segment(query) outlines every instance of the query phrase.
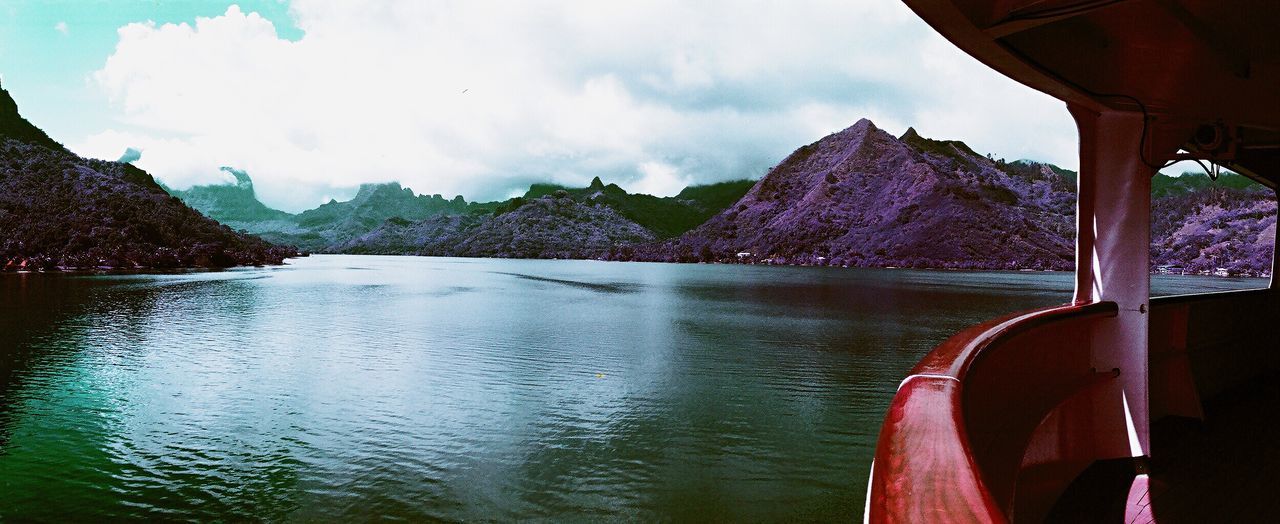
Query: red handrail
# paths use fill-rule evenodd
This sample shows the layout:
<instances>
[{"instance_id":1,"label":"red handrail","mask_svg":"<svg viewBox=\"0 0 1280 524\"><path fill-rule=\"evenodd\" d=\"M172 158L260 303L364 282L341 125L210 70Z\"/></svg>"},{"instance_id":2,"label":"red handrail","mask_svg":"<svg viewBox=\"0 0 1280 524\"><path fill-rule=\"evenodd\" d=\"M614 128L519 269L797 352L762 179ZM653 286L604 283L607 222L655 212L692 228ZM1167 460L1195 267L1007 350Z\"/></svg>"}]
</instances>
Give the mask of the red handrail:
<instances>
[{"instance_id":1,"label":"red handrail","mask_svg":"<svg viewBox=\"0 0 1280 524\"><path fill-rule=\"evenodd\" d=\"M996 349L1017 336L1053 324L1071 320L1085 320L1115 316L1119 310L1113 301L1059 306L1010 315L969 328L952 337L924 357L902 383L890 406L878 443L872 475L866 517L872 522L1003 522L1008 520L1000 497L989 488L966 426L965 387L971 373Z\"/></svg>"}]
</instances>

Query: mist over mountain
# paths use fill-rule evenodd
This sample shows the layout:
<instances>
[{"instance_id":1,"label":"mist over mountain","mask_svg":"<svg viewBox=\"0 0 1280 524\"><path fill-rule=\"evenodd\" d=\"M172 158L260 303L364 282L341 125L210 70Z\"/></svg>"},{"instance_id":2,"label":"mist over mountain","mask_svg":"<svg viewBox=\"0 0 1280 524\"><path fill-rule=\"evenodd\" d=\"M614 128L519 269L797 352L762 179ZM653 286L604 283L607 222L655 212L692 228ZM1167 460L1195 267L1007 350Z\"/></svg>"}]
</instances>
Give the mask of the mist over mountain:
<instances>
[{"instance_id":1,"label":"mist over mountain","mask_svg":"<svg viewBox=\"0 0 1280 524\"><path fill-rule=\"evenodd\" d=\"M397 183L365 184L350 201L332 201L295 215L268 208L255 197L251 177L243 171L223 167L237 182L169 191L203 213L231 227L314 252L327 252L526 257L583 257L606 250L615 245L645 242L676 236L699 225L745 193L755 182L743 180L689 187L673 198L628 193L615 184L604 184L597 176L587 188L572 188L550 184L533 184L524 195L500 202L468 202L461 196L419 195Z\"/></svg>"},{"instance_id":2,"label":"mist over mountain","mask_svg":"<svg viewBox=\"0 0 1280 524\"><path fill-rule=\"evenodd\" d=\"M335 251L357 254L415 254L419 255L524 258L583 258L585 253L603 252L613 246L647 242L655 239L653 232L609 206L577 199L565 190L557 190L552 194L521 200L491 213L475 213L464 215L440 215L417 222L391 220L374 230L338 247Z\"/></svg>"},{"instance_id":3,"label":"mist over mountain","mask_svg":"<svg viewBox=\"0 0 1280 524\"><path fill-rule=\"evenodd\" d=\"M234 184L199 186L183 191L168 190L169 192L203 214L233 228L239 229L264 222L287 220L291 215L268 207L257 200L252 181L245 172L229 167L221 167L221 171L233 176L235 180Z\"/></svg>"},{"instance_id":4,"label":"mist over mountain","mask_svg":"<svg viewBox=\"0 0 1280 524\"><path fill-rule=\"evenodd\" d=\"M366 232L391 218L418 220L441 214L465 213L470 205L460 196L448 200L439 195L416 195L411 189L402 187L396 182L382 184L363 184L352 200L339 202L333 200L316 208L302 212L293 218L300 231L280 238L295 239L299 244L321 252L333 251L328 247L342 243L355 236Z\"/></svg>"},{"instance_id":5,"label":"mist over mountain","mask_svg":"<svg viewBox=\"0 0 1280 524\"><path fill-rule=\"evenodd\" d=\"M257 200L251 177L243 171L224 166L223 170L235 177L236 183L195 186L186 190L168 190L174 195L206 215L232 227L281 244L295 245L304 250L327 253L329 246L343 243L378 226L388 219L419 220L439 214L465 213L470 205L460 196L447 200L440 195L418 195L396 183L362 185L354 198L340 203L334 200L298 214L292 214L269 208Z\"/></svg>"},{"instance_id":6,"label":"mist over mountain","mask_svg":"<svg viewBox=\"0 0 1280 524\"><path fill-rule=\"evenodd\" d=\"M21 116L12 97L0 87L0 269L30 269L221 267L240 265L278 264L294 251L272 245L261 239L238 233L198 213L169 194L145 172L129 164L81 158L67 150Z\"/></svg>"},{"instance_id":7,"label":"mist over mountain","mask_svg":"<svg viewBox=\"0 0 1280 524\"><path fill-rule=\"evenodd\" d=\"M604 206L612 209L622 216L637 223L650 231L657 238L667 238L681 234L699 225L734 202L753 186L754 182L747 179L686 187L674 197L657 197L652 195L628 193L616 184L605 184L596 176L588 187L576 189L552 184L534 184L523 198L527 200L563 191L577 199L588 201L593 205Z\"/></svg>"},{"instance_id":8,"label":"mist over mountain","mask_svg":"<svg viewBox=\"0 0 1280 524\"><path fill-rule=\"evenodd\" d=\"M587 188L570 188L545 184L534 185L525 195L505 202L477 205L475 212L462 216L436 216L422 221L390 220L368 233L336 247L336 251L347 253L365 253L528 258L593 258L621 246L644 244L683 233L701 223L744 193L752 185L749 180L688 187L675 197L658 197L640 194L629 194L614 184L604 184L597 176Z\"/></svg>"},{"instance_id":9,"label":"mist over mountain","mask_svg":"<svg viewBox=\"0 0 1280 524\"><path fill-rule=\"evenodd\" d=\"M131 163L141 159L141 152L134 148L130 147L125 149L126 150L117 161L123 163Z\"/></svg>"}]
</instances>

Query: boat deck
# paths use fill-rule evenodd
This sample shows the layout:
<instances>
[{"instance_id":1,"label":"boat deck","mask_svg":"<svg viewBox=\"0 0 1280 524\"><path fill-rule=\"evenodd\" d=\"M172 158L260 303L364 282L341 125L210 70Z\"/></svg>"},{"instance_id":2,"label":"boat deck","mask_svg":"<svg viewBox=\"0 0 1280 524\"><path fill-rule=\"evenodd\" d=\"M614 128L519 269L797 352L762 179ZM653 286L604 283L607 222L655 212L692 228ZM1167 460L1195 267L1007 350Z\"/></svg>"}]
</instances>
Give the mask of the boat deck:
<instances>
[{"instance_id":1,"label":"boat deck","mask_svg":"<svg viewBox=\"0 0 1280 524\"><path fill-rule=\"evenodd\" d=\"M1205 422L1191 419L1167 418L1152 425L1152 457L1149 464L1136 466L1129 461L1098 462L1077 480L1054 508L1049 520L1055 522L1154 522L1169 523L1192 522L1275 522L1280 514L1280 376L1266 375L1205 404ZM1141 488L1141 478L1130 493L1130 482L1143 466L1148 470L1146 489Z\"/></svg>"}]
</instances>

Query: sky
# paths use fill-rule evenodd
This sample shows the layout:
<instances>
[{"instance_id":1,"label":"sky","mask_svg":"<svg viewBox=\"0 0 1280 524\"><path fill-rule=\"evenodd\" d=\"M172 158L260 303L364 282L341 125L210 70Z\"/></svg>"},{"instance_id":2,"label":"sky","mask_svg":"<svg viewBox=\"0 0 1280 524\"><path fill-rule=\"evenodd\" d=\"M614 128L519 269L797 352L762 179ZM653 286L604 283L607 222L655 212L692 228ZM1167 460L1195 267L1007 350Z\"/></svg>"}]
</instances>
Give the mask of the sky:
<instances>
[{"instance_id":1,"label":"sky","mask_svg":"<svg viewBox=\"0 0 1280 524\"><path fill-rule=\"evenodd\" d=\"M0 0L0 83L13 94L24 116L82 156L115 160L130 146L143 152L136 164L173 188L228 181L221 165L246 170L265 204L294 212L353 195L360 183L397 181L421 193L488 201L519 194L535 181L585 186L595 175L632 191L671 196L687 185L761 176L791 151L867 118L896 136L913 126L926 137L963 140L977 151L1008 159L1032 159L1077 168L1076 130L1063 104L995 73L946 42L897 0L689 1L582 1L392 0L368 3L338 0L178 1L134 0Z\"/></svg>"}]
</instances>

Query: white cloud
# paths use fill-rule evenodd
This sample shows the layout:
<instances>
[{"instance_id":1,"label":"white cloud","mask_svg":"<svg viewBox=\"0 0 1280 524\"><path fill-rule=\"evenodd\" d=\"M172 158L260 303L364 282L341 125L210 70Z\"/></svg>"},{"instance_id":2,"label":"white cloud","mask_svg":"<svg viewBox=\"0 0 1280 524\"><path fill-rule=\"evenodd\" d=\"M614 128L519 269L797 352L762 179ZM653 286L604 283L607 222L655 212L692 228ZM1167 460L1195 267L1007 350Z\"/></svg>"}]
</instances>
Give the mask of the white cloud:
<instances>
[{"instance_id":1,"label":"white cloud","mask_svg":"<svg viewBox=\"0 0 1280 524\"><path fill-rule=\"evenodd\" d=\"M913 124L923 135L968 140L977 150L1011 158L1031 157L1075 166L1075 133L1062 104L1003 78L953 48L897 1L724 2L419 2L410 0L369 4L328 0L296 0L290 10L304 36L295 42L279 38L270 21L232 6L222 15L185 24L136 23L120 28L118 47L92 79L109 96L121 125L72 145L84 154L114 159L128 146L146 150L138 164L176 187L219 180L218 165L231 165L249 171L266 203L293 210L314 206L322 197L370 181L399 181L420 192L496 199L535 180L585 185L594 175L634 191L675 192L675 185L758 175L797 147L867 117L894 134Z\"/></svg>"},{"instance_id":2,"label":"white cloud","mask_svg":"<svg viewBox=\"0 0 1280 524\"><path fill-rule=\"evenodd\" d=\"M680 175L678 168L665 163L651 161L641 163L638 167L638 171L642 174L642 178L631 185L631 189L636 192L658 196L673 196L677 194L684 188L692 183L690 177Z\"/></svg>"},{"instance_id":3,"label":"white cloud","mask_svg":"<svg viewBox=\"0 0 1280 524\"><path fill-rule=\"evenodd\" d=\"M63 35L69 35L69 30L68 26L65 21L58 21L54 26L55 30Z\"/></svg>"}]
</instances>

